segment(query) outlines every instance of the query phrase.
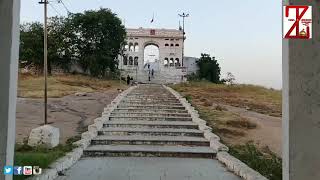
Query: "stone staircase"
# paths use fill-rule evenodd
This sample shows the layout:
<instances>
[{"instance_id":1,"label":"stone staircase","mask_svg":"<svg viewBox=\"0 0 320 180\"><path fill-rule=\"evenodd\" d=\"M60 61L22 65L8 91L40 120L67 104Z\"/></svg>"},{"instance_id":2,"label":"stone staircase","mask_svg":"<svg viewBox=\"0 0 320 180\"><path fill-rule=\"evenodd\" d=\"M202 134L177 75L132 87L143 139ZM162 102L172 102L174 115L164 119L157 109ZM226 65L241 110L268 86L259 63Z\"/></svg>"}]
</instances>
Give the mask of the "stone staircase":
<instances>
[{"instance_id":1,"label":"stone staircase","mask_svg":"<svg viewBox=\"0 0 320 180\"><path fill-rule=\"evenodd\" d=\"M213 158L216 156L216 151L210 147L210 142L205 138L203 133L195 122L193 122L191 116L178 99L161 85L150 85L140 85L134 89L121 101L117 107L111 114L108 121L105 122L102 129L98 131L98 136L92 139L90 146L84 150L84 156L88 157L105 156L129 156L148 157L152 156L159 157L190 157Z\"/></svg>"}]
</instances>

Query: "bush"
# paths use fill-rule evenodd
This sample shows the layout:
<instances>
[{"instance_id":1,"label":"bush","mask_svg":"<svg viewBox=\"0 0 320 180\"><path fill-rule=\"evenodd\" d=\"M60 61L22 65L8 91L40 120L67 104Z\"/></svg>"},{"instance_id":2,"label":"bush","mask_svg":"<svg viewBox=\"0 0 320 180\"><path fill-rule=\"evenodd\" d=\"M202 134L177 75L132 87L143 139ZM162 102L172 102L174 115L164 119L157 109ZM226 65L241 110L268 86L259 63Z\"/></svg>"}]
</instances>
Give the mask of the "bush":
<instances>
[{"instance_id":1,"label":"bush","mask_svg":"<svg viewBox=\"0 0 320 180\"><path fill-rule=\"evenodd\" d=\"M246 164L253 169L257 171L270 180L282 180L282 160L275 155L271 152L270 151L267 153L263 153L255 147L255 145L251 143L247 143L246 145L238 146L231 147L229 153L237 158Z\"/></svg>"}]
</instances>

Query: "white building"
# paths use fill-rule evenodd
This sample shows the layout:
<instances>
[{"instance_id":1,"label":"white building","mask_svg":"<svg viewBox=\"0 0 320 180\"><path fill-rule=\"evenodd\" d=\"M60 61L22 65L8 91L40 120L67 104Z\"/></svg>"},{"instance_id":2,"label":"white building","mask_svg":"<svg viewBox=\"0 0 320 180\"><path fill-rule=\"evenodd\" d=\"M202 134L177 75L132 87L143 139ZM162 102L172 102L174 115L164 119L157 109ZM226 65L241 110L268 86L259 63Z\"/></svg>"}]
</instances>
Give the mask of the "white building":
<instances>
[{"instance_id":1,"label":"white building","mask_svg":"<svg viewBox=\"0 0 320 180\"><path fill-rule=\"evenodd\" d=\"M125 47L124 56L119 56L119 68L121 71L121 76L125 77L128 75L138 82L165 83L176 83L186 81L186 69L183 65L182 59L183 49L183 31L172 29L151 29L139 28L137 29L127 29L127 44ZM152 77L152 71L154 72Z\"/></svg>"}]
</instances>

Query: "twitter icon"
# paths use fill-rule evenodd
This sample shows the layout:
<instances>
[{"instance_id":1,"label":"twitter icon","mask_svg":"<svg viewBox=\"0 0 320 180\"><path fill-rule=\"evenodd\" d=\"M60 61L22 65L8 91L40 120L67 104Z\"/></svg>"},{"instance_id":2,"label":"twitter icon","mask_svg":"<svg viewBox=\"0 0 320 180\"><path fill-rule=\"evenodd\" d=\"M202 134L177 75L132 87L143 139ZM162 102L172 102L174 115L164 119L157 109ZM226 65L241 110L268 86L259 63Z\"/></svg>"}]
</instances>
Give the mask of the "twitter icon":
<instances>
[{"instance_id":1,"label":"twitter icon","mask_svg":"<svg viewBox=\"0 0 320 180\"><path fill-rule=\"evenodd\" d=\"M12 175L13 173L13 166L5 166L4 169L4 175Z\"/></svg>"}]
</instances>

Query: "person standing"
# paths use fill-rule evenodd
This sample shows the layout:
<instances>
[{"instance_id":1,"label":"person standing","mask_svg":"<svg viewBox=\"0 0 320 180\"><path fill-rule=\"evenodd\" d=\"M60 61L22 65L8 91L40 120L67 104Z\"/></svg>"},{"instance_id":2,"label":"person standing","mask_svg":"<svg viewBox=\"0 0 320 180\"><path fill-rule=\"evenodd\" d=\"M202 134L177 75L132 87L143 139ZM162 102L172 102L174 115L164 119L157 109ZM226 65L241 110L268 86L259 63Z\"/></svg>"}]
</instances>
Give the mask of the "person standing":
<instances>
[{"instance_id":1,"label":"person standing","mask_svg":"<svg viewBox=\"0 0 320 180\"><path fill-rule=\"evenodd\" d=\"M129 75L127 77L127 85L131 85L130 84L131 79Z\"/></svg>"}]
</instances>

